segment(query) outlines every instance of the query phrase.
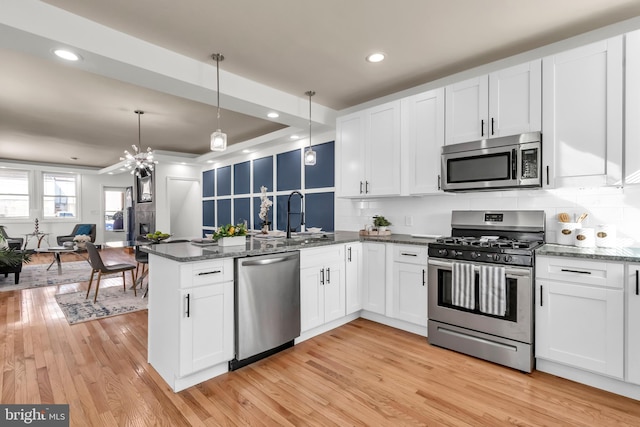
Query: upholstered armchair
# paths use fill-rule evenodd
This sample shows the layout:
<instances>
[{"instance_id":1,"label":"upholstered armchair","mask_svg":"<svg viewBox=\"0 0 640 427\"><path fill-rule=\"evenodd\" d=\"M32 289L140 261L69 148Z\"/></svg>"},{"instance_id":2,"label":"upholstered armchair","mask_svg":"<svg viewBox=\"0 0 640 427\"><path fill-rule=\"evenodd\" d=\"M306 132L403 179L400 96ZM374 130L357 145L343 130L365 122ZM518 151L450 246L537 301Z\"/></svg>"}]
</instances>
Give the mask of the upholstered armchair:
<instances>
[{"instance_id":1,"label":"upholstered armchair","mask_svg":"<svg viewBox=\"0 0 640 427\"><path fill-rule=\"evenodd\" d=\"M74 237L77 235L86 235L90 236L91 242L95 242L96 236L96 224L76 224L70 235L57 236L57 242L60 247L66 242L73 242Z\"/></svg>"},{"instance_id":2,"label":"upholstered armchair","mask_svg":"<svg viewBox=\"0 0 640 427\"><path fill-rule=\"evenodd\" d=\"M0 236L5 240L6 240L10 247L15 247L19 249L23 247L24 239L19 237L9 237L5 229L5 226L1 225L0 226Z\"/></svg>"},{"instance_id":3,"label":"upholstered armchair","mask_svg":"<svg viewBox=\"0 0 640 427\"><path fill-rule=\"evenodd\" d=\"M0 248L0 251L5 251L0 254L0 274L4 274L5 279L12 272L14 275L14 283L19 285L19 279L22 268L22 262L29 262L30 256L22 251L22 239L18 239L21 241L11 241L7 240L8 245L7 249ZM15 257L19 257L17 261Z\"/></svg>"}]
</instances>

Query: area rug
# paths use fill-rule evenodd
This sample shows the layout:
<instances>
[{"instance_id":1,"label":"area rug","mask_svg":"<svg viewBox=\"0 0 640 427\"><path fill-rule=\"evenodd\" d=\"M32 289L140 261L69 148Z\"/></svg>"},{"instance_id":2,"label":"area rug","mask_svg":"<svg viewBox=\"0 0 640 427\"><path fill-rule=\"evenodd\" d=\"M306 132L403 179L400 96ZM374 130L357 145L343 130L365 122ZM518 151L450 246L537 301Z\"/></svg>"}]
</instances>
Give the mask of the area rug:
<instances>
[{"instance_id":1,"label":"area rug","mask_svg":"<svg viewBox=\"0 0 640 427\"><path fill-rule=\"evenodd\" d=\"M15 284L14 274L10 273L6 278L4 274L0 274L0 291L7 291L27 289L47 286L83 282L88 281L91 273L91 266L85 261L80 261L68 262L62 261L62 274L58 274L57 266L54 262L49 271L47 271L48 264L23 265L22 272L20 273L19 284Z\"/></svg>"},{"instance_id":2,"label":"area rug","mask_svg":"<svg viewBox=\"0 0 640 427\"><path fill-rule=\"evenodd\" d=\"M89 298L85 298L87 292L84 291L55 295L56 300L66 317L69 324L74 324L147 309L148 298L142 298L139 291L138 296L134 296L133 290L127 289L126 293L121 286L101 287L98 293L98 298L95 304L93 302L95 288L95 284L90 293Z\"/></svg>"}]
</instances>

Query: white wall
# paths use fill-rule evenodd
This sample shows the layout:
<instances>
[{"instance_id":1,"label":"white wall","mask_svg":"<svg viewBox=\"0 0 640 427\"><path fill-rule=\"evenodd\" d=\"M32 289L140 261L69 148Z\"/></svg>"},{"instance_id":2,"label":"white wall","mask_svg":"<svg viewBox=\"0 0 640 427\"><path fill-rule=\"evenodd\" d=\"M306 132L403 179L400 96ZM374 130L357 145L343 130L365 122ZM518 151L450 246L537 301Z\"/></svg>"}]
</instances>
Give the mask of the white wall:
<instances>
[{"instance_id":1,"label":"white wall","mask_svg":"<svg viewBox=\"0 0 640 427\"><path fill-rule=\"evenodd\" d=\"M172 179L190 178L201 182L201 170L199 166L159 163L155 170L155 189L156 217L156 229L168 233L174 233L171 229L171 202L169 199L169 181ZM201 235L202 213L201 196L197 201L197 205L193 206L190 218L186 218L185 221L195 222L191 235L191 237L197 237ZM174 215L180 215L179 211L173 209ZM181 237L190 237L186 235Z\"/></svg>"},{"instance_id":2,"label":"white wall","mask_svg":"<svg viewBox=\"0 0 640 427\"><path fill-rule=\"evenodd\" d=\"M494 192L450 193L420 197L400 197L370 200L336 199L336 229L356 231L363 228L365 224L372 224L372 216L379 214L388 218L394 224L390 228L393 233L450 235L451 210L505 210L509 209L542 210L546 212L547 222L546 226L548 242L556 242L557 216L558 212L566 212L572 215L587 212L589 215L584 223L588 227L593 227L599 224L615 224L617 228L617 235L622 244L630 246L640 247L640 185L623 188L615 188L539 190L521 190ZM408 220L413 220L413 226L406 225Z\"/></svg>"}]
</instances>

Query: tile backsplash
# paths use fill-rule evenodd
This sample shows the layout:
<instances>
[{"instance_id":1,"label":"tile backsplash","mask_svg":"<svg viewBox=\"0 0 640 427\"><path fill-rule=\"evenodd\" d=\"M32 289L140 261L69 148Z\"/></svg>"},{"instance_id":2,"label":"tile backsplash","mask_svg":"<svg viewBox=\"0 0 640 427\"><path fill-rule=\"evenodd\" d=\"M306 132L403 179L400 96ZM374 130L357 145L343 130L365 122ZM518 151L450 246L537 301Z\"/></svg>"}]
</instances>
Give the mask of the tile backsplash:
<instances>
[{"instance_id":1,"label":"tile backsplash","mask_svg":"<svg viewBox=\"0 0 640 427\"><path fill-rule=\"evenodd\" d=\"M461 193L448 193L418 197L400 197L358 200L344 199L337 199L335 207L336 229L356 231L371 223L374 215L383 215L392 222L391 230L395 233L408 234L430 234L449 235L451 210L544 210L546 214L546 230L547 242L555 243L558 226L557 214L561 212L568 212L572 219L585 212L589 215L584 221L585 227L595 227L601 224L612 224L616 226L619 245L640 247L640 186L629 186L625 188L596 188L545 190L525 190Z\"/></svg>"}]
</instances>

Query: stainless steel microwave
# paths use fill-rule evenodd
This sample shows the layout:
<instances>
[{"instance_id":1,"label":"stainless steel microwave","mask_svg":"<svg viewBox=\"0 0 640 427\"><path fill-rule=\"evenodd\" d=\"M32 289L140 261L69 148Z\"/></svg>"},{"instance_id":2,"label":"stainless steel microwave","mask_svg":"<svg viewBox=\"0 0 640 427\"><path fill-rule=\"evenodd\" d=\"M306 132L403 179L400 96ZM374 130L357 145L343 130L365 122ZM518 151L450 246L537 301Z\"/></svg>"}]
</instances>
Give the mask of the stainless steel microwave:
<instances>
[{"instance_id":1,"label":"stainless steel microwave","mask_svg":"<svg viewBox=\"0 0 640 427\"><path fill-rule=\"evenodd\" d=\"M441 156L441 186L444 191L462 191L527 188L541 187L542 183L541 170L541 132L532 132L522 134L451 145L442 147Z\"/></svg>"}]
</instances>

